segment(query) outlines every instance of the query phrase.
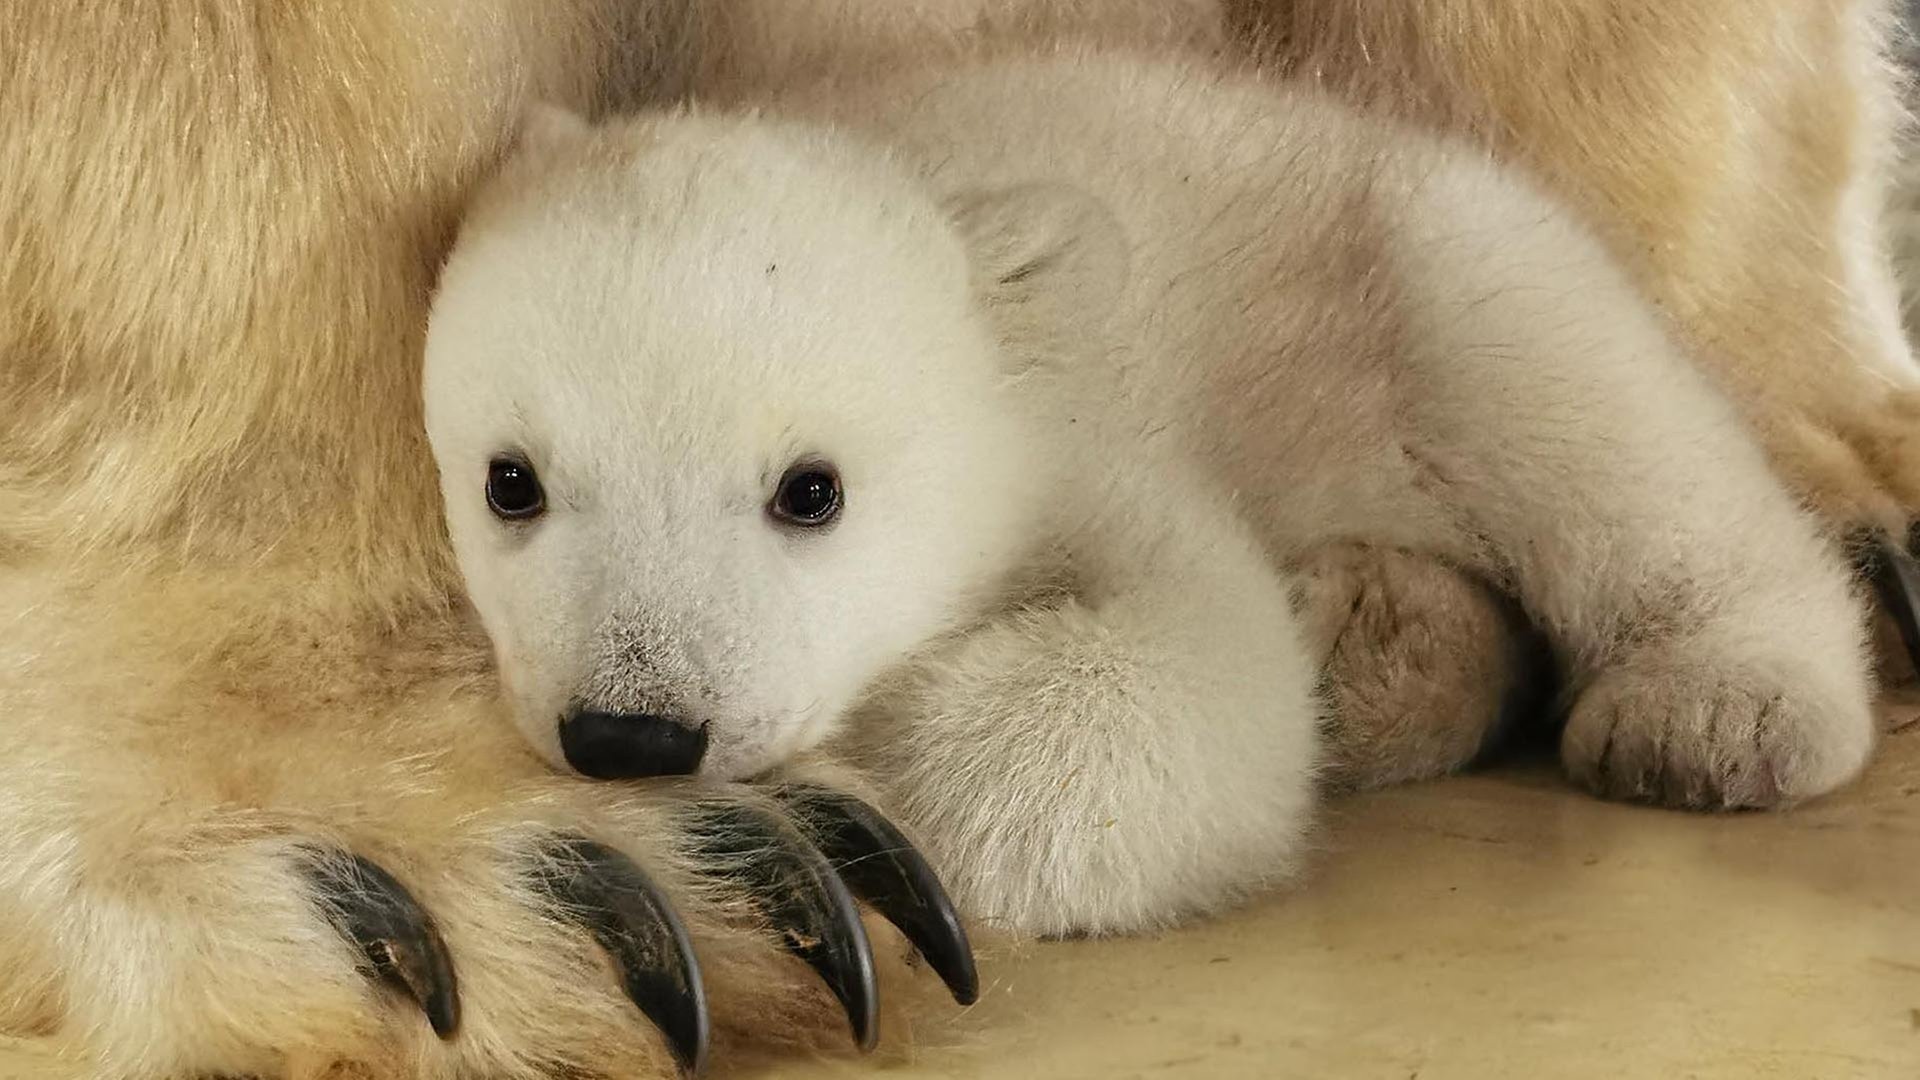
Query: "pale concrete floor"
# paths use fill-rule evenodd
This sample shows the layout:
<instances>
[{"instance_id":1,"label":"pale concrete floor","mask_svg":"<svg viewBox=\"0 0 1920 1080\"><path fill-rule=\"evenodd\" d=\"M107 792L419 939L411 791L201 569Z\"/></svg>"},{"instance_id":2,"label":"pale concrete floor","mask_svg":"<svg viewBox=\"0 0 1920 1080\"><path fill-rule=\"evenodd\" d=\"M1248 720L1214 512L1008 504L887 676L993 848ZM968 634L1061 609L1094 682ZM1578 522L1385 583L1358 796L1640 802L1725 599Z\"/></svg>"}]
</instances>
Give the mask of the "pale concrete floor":
<instances>
[{"instance_id":1,"label":"pale concrete floor","mask_svg":"<svg viewBox=\"0 0 1920 1080\"><path fill-rule=\"evenodd\" d=\"M1871 772L1852 790L1789 814L1698 816L1602 803L1570 790L1548 766L1515 767L1353 799L1334 806L1322 861L1299 889L1213 923L1151 940L1048 944L985 969L990 1017L966 1046L918 1049L914 1059L863 1071L838 1062L778 1071L782 1078L852 1077L1220 1078L1263 1077L1500 1080L1507 1078L1920 1079L1920 722L1889 710L1890 733Z\"/></svg>"},{"instance_id":2,"label":"pale concrete floor","mask_svg":"<svg viewBox=\"0 0 1920 1080\"><path fill-rule=\"evenodd\" d=\"M1786 815L1697 816L1599 803L1571 790L1546 766L1515 767L1348 800L1332 807L1315 869L1298 889L1207 924L1150 939L1046 944L983 959L984 1000L965 1017L949 1006L922 1009L910 1050L898 1039L872 1059L789 1065L753 1075L793 1080L828 1078L1206 1078L1263 1077L1500 1080L1507 1078L1911 1080L1920 1076L1920 722L1892 732L1870 774L1847 792ZM0 1079L81 1080L87 1071L50 1062L31 1045L0 1040Z\"/></svg>"}]
</instances>

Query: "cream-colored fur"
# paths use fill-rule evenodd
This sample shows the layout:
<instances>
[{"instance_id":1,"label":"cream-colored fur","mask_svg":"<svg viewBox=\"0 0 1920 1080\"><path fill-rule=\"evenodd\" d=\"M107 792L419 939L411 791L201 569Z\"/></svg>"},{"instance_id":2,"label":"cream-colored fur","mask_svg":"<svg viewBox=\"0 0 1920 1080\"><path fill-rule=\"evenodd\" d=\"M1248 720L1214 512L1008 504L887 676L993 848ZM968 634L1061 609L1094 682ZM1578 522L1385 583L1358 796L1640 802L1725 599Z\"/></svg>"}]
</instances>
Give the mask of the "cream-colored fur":
<instances>
[{"instance_id":1,"label":"cream-colored fur","mask_svg":"<svg viewBox=\"0 0 1920 1080\"><path fill-rule=\"evenodd\" d=\"M1816 0L1806 3L1701 4L1648 0L1547 0L1518 6L1442 0L1413 5L1351 3L1346 0L1224 0L1237 31L1266 39L1264 53L1281 71L1315 79L1337 91L1472 137L1533 170L1598 226L1609 247L1675 323L1694 357L1739 404L1792 488L1832 520L1904 534L1920 499L1920 370L1903 335L1883 230L1903 78L1895 69L1894 0Z\"/></svg>"},{"instance_id":2,"label":"cream-colored fur","mask_svg":"<svg viewBox=\"0 0 1920 1080\"><path fill-rule=\"evenodd\" d=\"M419 412L418 351L428 289L467 185L500 152L527 93L598 109L688 83L701 26L688 9L622 2L269 6L236 1L164 6L83 0L0 10L0 136L0 392L9 404L0 433L0 723L0 1025L59 1038L99 1077L311 1076L337 1063L367 1075L648 1075L669 1069L659 1037L624 997L590 938L531 895L526 873L555 834L583 832L630 852L675 895L704 962L720 1042L845 1039L830 1000L806 970L778 953L727 890L689 879L666 794L554 776L506 723L479 630L459 599ZM307 847L357 851L392 869L434 914L457 962L465 1008L459 1038L443 1044L392 993L356 970L356 951L330 927L301 868Z\"/></svg>"},{"instance_id":3,"label":"cream-colored fur","mask_svg":"<svg viewBox=\"0 0 1920 1080\"><path fill-rule=\"evenodd\" d=\"M865 79L846 76L764 103L759 118L651 116L602 132L547 120L479 201L444 276L427 348L427 413L462 564L511 684L600 679L591 634L618 638L621 677L705 724L727 752L707 769L733 776L841 734L974 912L1027 933L1135 930L1213 907L1291 870L1318 763L1314 657L1297 627L1288 565L1340 544L1404 550L1472 570L1514 593L1551 639L1571 686L1566 765L1596 790L1684 805L1771 806L1830 791L1863 765L1873 734L1860 616L1842 563L1776 480L1742 425L1591 235L1567 211L1465 148L1371 122L1320 97L1217 74L1208 66L1066 50ZM796 535L765 512L794 461L831 462L845 483L846 511L831 529ZM530 524L495 521L481 498L487 460L522 453L555 493L549 514ZM522 719L539 740L577 681ZM837 721L877 674L853 724Z\"/></svg>"},{"instance_id":4,"label":"cream-colored fur","mask_svg":"<svg viewBox=\"0 0 1920 1080\"><path fill-rule=\"evenodd\" d=\"M529 93L595 112L750 76L765 81L931 38L950 49L975 36L969 0L914 5L926 23L898 23L892 2L809 4L822 17L787 63L746 57L802 40L757 34L755 20L800 9L618 0L365 0L347 5L67 0L0 5L0 371L0 877L0 1025L60 1038L101 1078L232 1072L310 1076L339 1061L361 1075L527 1075L559 1062L586 1073L646 1074L664 1052L578 934L530 913L515 870L537 826L588 831L632 853L670 887L693 926L722 1028L734 1038L838 1037L815 983L750 934L725 893L692 889L659 794L556 777L511 734L477 623L460 602L415 383L427 295L469 183L495 162ZM1384 7L1413 20L1407 34L1352 35L1346 19L1373 6L1289 1L1302 21L1276 54L1321 71L1379 70L1413 97L1478 116L1510 146L1580 149L1600 165L1567 171L1615 245L1680 253L1662 279L1731 281L1717 305L1669 305L1686 329L1779 312L1761 341L1808 342L1824 359L1812 390L1791 381L1799 346L1775 348L1783 409L1825 424L1826 385L1857 385L1834 305L1799 305L1800 285L1834 280L1830 262L1805 256L1835 234L1823 207L1873 164L1874 128L1841 122L1888 82L1879 68L1831 46L1869 31L1877 4L1776 5L1700 32L1678 32L1723 9L1715 0L1660 3L1634 46L1596 47L1578 68L1536 41L1615 42L1582 20L1629 5L1474 4L1471 20L1435 5ZM457 1044L436 1043L415 1014L362 978L276 853L297 840L341 843L389 863L440 916L464 981L467 1021ZM1163 21L1164 3L1036 1L984 29L1017 34L1090 17L1111 37L1219 45L1218 28ZM1722 143L1753 134L1729 117L1806 117L1774 129L1747 167L1794 183L1684 187ZM1749 84L1791 88L1779 112L1699 107L1751 99ZM1597 67L1612 73L1613 94L1582 96ZM1431 65L1435 42L1474 62ZM1742 294L1745 267L1779 276Z\"/></svg>"}]
</instances>

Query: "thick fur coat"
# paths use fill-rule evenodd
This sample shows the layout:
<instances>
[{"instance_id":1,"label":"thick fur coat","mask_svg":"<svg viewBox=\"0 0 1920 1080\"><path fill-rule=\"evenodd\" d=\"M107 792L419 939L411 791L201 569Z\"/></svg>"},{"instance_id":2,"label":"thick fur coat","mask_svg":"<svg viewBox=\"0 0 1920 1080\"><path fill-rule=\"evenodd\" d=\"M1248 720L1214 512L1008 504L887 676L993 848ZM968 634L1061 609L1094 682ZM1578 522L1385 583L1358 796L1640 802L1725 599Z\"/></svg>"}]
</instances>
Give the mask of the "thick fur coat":
<instances>
[{"instance_id":1,"label":"thick fur coat","mask_svg":"<svg viewBox=\"0 0 1920 1080\"><path fill-rule=\"evenodd\" d=\"M1709 373L1750 370L1742 402L1800 492L1841 521L1893 525L1912 504L1899 440L1883 437L1910 376L1870 237L1893 121L1878 2L1757 5L1743 19L1719 20L1717 3L1432 6L1408 24L1357 23L1359 5L1302 2L1211 25L1202 9L1092 4L975 5L823 3L807 36L759 34L778 13L732 4L383 0L324 5L76 0L0 10L0 297L0 494L0 964L0 1025L61 1040L98 1076L312 1075L337 1064L372 1075L649 1074L670 1061L586 939L528 890L527 873L557 833L588 833L633 855L676 900L700 949L723 1043L831 1036L830 1001L727 890L692 872L679 795L559 776L514 733L486 637L464 603L423 423L418 364L429 293L471 185L498 162L531 96L599 114L695 90L724 99L848 58L946 52L976 35L1089 30L1132 43L1216 51L1264 41L1268 56L1355 93L1405 96L1528 162L1591 216L1640 282L1664 283L1667 314L1699 349ZM441 1042L377 982L327 919L305 870L315 851L363 853L406 880L458 959L465 1013L459 1038ZM1364 768L1401 774L1390 751Z\"/></svg>"}]
</instances>

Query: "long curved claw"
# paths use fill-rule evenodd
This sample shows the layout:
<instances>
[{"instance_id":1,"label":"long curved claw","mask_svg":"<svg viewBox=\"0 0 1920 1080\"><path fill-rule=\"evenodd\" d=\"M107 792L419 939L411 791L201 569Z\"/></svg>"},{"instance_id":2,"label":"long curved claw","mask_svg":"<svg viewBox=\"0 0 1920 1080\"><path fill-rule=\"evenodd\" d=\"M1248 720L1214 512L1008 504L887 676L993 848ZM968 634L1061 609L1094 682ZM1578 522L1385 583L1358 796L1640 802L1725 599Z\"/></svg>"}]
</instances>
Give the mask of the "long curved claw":
<instances>
[{"instance_id":1,"label":"long curved claw","mask_svg":"<svg viewBox=\"0 0 1920 1080\"><path fill-rule=\"evenodd\" d=\"M697 810L700 855L713 861L717 872L741 882L779 933L786 948L814 968L844 1008L860 1050L869 1052L877 1042L877 994L871 948L854 899L828 859L789 820L747 803L707 803Z\"/></svg>"},{"instance_id":2,"label":"long curved claw","mask_svg":"<svg viewBox=\"0 0 1920 1080\"><path fill-rule=\"evenodd\" d=\"M793 785L775 793L814 832L821 849L835 864L841 877L856 897L872 906L908 938L943 981L958 1004L971 1005L978 997L978 980L971 946L950 898L925 858L891 822L863 801L843 793L812 785Z\"/></svg>"},{"instance_id":3,"label":"long curved claw","mask_svg":"<svg viewBox=\"0 0 1920 1080\"><path fill-rule=\"evenodd\" d=\"M1915 667L1920 669L1920 564L1905 548L1889 539L1878 538L1863 553L1865 571L1894 621Z\"/></svg>"},{"instance_id":4,"label":"long curved claw","mask_svg":"<svg viewBox=\"0 0 1920 1080\"><path fill-rule=\"evenodd\" d=\"M435 1033L444 1040L452 1037L458 1028L460 1016L457 982L450 957L431 916L391 874L362 856L316 853L304 868L319 892L319 903L331 923L341 935L361 949L370 975L404 992L421 1007Z\"/></svg>"},{"instance_id":5,"label":"long curved claw","mask_svg":"<svg viewBox=\"0 0 1920 1080\"><path fill-rule=\"evenodd\" d=\"M633 861L610 847L581 837L560 838L533 871L534 880L595 938L617 967L626 994L662 1032L686 1075L696 1075L705 1067L710 1027L704 984L688 935L668 899Z\"/></svg>"}]
</instances>

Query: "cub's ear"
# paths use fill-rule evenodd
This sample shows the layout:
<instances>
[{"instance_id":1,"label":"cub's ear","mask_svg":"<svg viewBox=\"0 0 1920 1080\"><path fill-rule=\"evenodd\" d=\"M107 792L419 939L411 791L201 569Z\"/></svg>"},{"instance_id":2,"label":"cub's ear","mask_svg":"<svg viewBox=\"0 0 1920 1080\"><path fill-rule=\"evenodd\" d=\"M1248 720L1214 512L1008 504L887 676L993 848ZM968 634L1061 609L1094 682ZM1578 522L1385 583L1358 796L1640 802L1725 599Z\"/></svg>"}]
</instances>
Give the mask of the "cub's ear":
<instances>
[{"instance_id":1,"label":"cub's ear","mask_svg":"<svg viewBox=\"0 0 1920 1080\"><path fill-rule=\"evenodd\" d=\"M549 157L562 148L577 143L589 130L589 124L580 114L557 104L536 100L527 104L522 110L514 148L514 155L540 159Z\"/></svg>"},{"instance_id":2,"label":"cub's ear","mask_svg":"<svg viewBox=\"0 0 1920 1080\"><path fill-rule=\"evenodd\" d=\"M1026 363L1085 346L1099 336L1127 280L1129 253L1124 231L1108 208L1092 195L1069 185L1048 182L1024 184L964 194L950 204L952 216L970 255L973 288L1012 352Z\"/></svg>"}]
</instances>

